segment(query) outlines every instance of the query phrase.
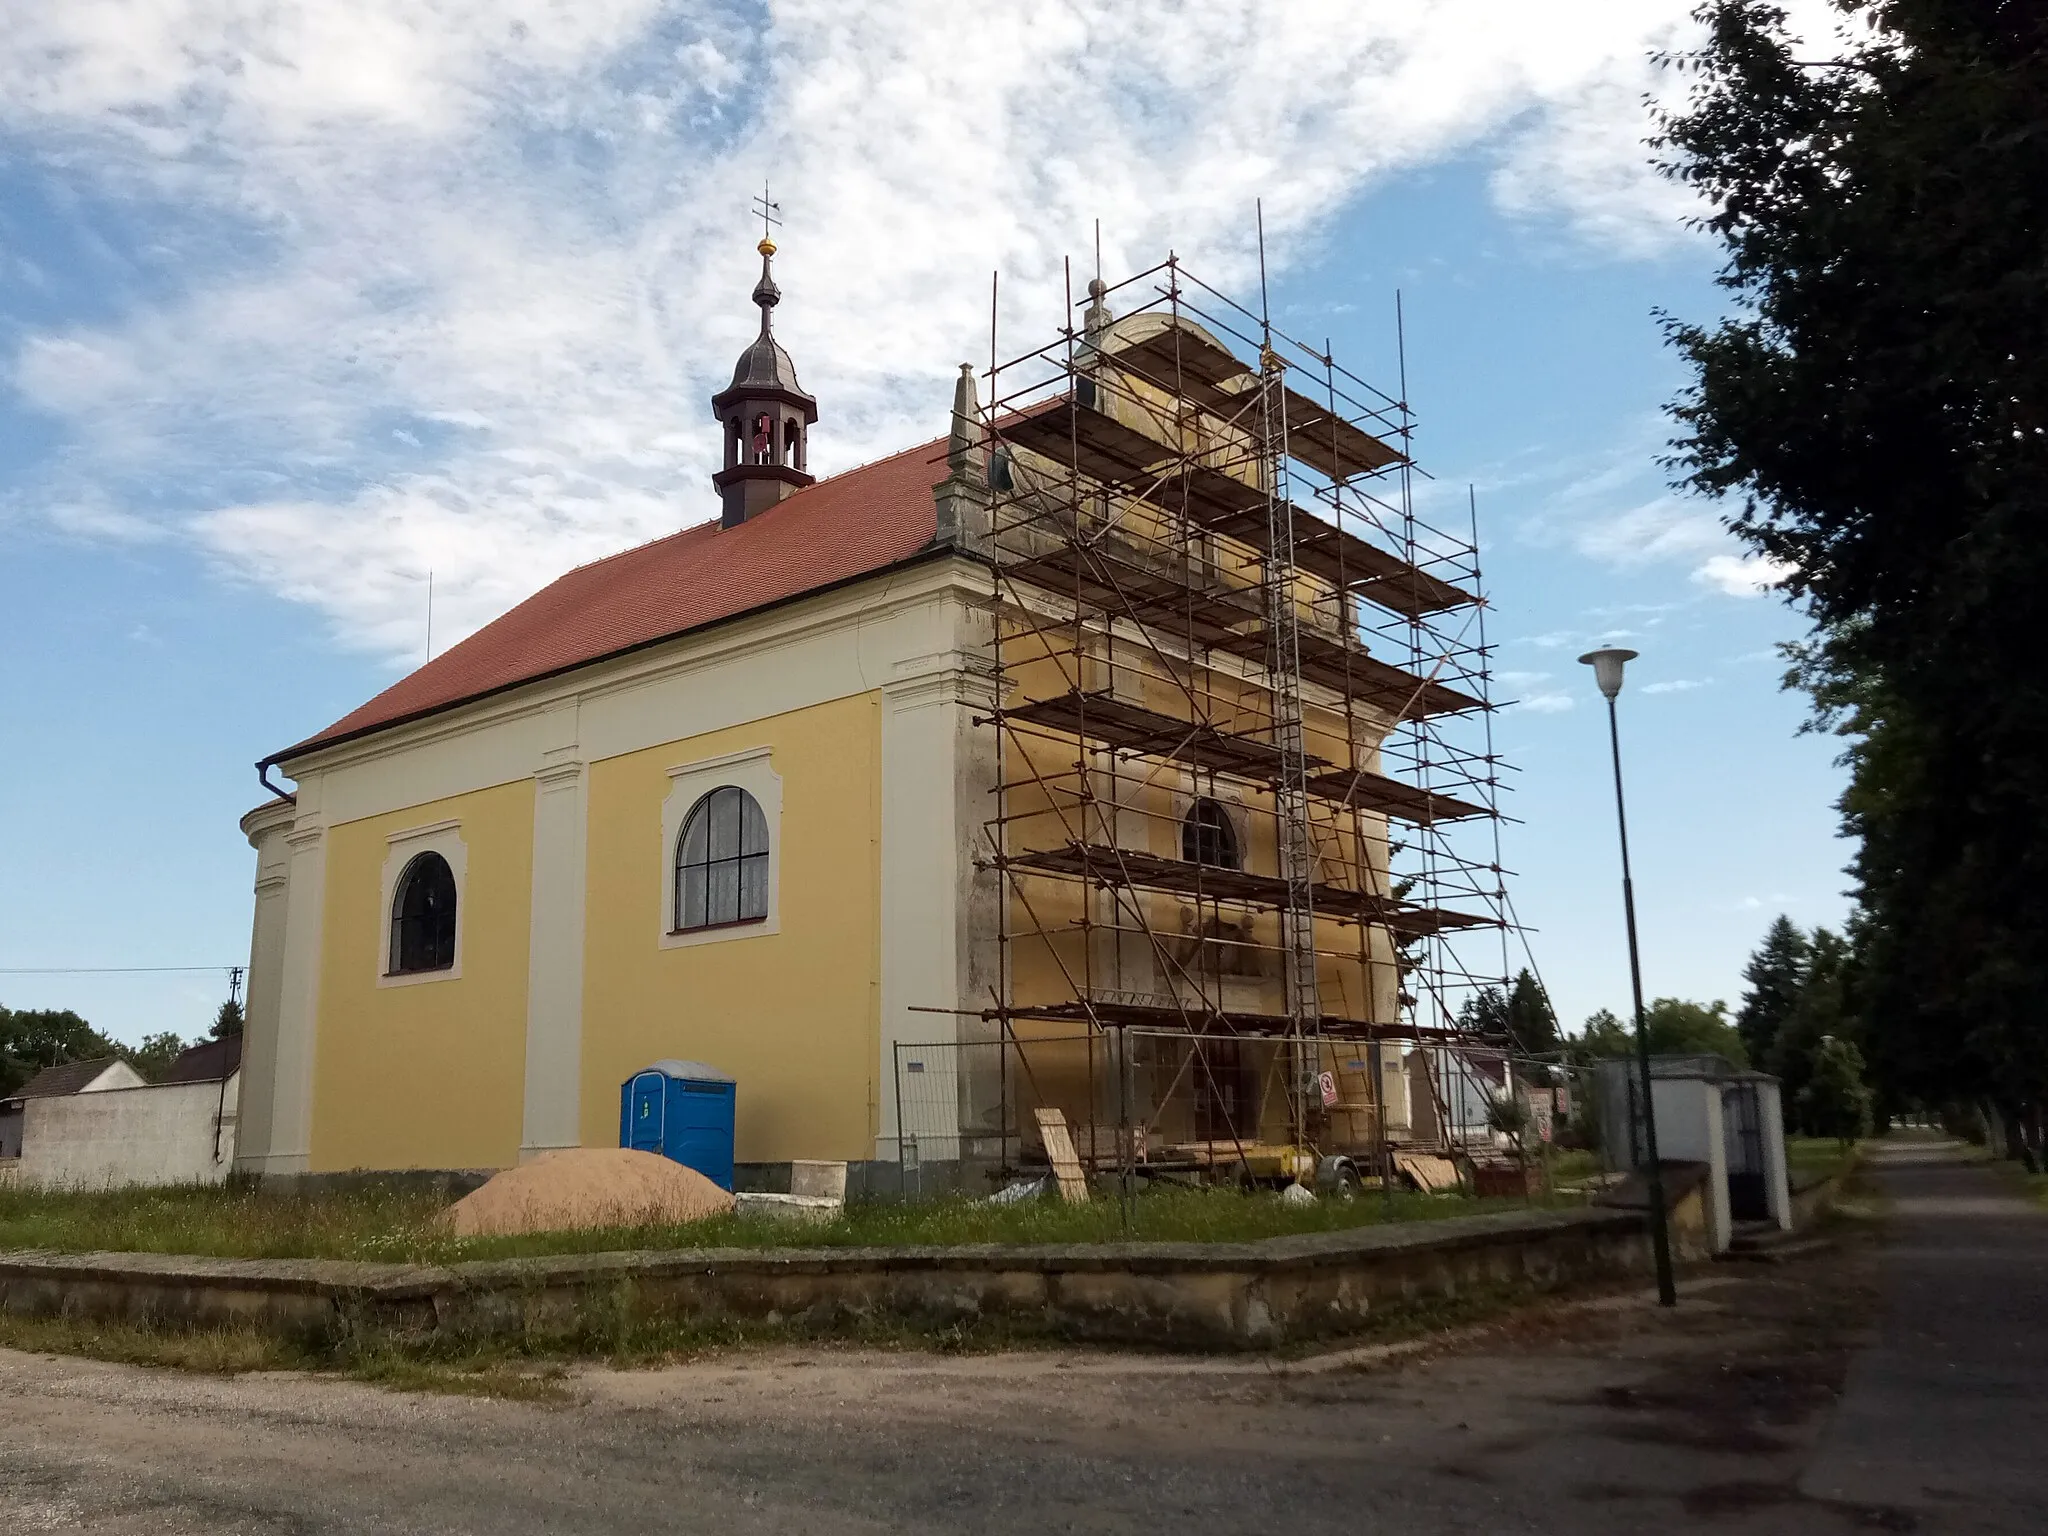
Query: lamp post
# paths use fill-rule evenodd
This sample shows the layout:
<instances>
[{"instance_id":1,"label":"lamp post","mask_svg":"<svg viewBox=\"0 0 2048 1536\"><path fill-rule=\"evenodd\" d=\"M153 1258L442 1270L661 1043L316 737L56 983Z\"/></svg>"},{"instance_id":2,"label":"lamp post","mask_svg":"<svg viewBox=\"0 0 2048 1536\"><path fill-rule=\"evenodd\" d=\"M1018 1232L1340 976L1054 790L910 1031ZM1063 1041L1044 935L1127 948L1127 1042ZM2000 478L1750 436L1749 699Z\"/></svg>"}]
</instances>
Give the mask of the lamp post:
<instances>
[{"instance_id":1,"label":"lamp post","mask_svg":"<svg viewBox=\"0 0 2048 1536\"><path fill-rule=\"evenodd\" d=\"M1676 1301L1663 1182L1656 1133L1651 1064L1640 974L1639 952L1627 838L1616 703L1622 684L1625 663L1636 658L1638 652L1608 647L1582 655L1579 662L1591 665L1608 709L1620 845L1638 1063L1644 1111L1644 1144L1651 1223L1660 1305L1673 1306Z\"/></svg>"}]
</instances>

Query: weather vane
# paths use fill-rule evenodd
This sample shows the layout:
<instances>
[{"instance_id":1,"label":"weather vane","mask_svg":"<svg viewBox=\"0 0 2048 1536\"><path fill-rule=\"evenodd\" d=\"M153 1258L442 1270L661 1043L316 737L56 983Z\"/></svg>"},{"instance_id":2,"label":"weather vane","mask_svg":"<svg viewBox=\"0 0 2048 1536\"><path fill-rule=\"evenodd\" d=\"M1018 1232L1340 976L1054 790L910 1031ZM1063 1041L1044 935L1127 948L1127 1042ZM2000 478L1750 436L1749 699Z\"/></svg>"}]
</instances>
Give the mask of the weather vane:
<instances>
[{"instance_id":1,"label":"weather vane","mask_svg":"<svg viewBox=\"0 0 2048 1536\"><path fill-rule=\"evenodd\" d=\"M772 242L772 227L779 226L782 222L779 203L771 200L769 184L765 180L763 193L754 199L753 212L763 218L763 242Z\"/></svg>"}]
</instances>

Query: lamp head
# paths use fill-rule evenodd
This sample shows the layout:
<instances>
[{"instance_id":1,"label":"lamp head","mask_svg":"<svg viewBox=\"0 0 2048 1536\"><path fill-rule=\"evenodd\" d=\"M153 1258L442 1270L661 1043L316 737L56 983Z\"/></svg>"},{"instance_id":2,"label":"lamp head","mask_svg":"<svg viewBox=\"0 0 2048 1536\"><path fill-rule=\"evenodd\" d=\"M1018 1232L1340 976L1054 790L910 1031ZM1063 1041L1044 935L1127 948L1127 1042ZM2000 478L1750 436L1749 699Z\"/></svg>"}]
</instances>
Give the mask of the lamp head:
<instances>
[{"instance_id":1,"label":"lamp head","mask_svg":"<svg viewBox=\"0 0 2048 1536\"><path fill-rule=\"evenodd\" d=\"M1620 648L1605 648L1587 653L1578 658L1580 662L1594 667L1597 684L1604 697L1611 702L1621 691L1625 663L1638 657L1638 652Z\"/></svg>"}]
</instances>

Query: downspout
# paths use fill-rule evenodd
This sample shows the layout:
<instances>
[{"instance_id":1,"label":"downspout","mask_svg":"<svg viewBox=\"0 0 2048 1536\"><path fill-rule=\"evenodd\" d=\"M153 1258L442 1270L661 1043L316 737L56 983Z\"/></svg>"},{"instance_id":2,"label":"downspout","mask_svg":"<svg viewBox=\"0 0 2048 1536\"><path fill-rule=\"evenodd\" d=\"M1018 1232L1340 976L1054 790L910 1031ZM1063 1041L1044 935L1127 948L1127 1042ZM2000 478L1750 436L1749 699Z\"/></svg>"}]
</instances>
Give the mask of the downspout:
<instances>
[{"instance_id":1,"label":"downspout","mask_svg":"<svg viewBox=\"0 0 2048 1536\"><path fill-rule=\"evenodd\" d=\"M270 782L269 773L275 763L275 759L265 759L256 763L260 784L275 797L296 806L296 792L288 791Z\"/></svg>"}]
</instances>

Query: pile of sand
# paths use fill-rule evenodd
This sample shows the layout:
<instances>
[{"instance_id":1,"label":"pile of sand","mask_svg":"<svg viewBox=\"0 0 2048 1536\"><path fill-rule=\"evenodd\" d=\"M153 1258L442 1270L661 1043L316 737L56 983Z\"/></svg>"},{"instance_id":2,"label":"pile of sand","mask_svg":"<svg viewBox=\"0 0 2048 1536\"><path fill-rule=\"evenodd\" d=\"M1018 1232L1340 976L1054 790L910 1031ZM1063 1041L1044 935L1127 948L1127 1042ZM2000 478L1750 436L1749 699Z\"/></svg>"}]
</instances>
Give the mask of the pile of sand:
<instances>
[{"instance_id":1,"label":"pile of sand","mask_svg":"<svg viewBox=\"0 0 2048 1536\"><path fill-rule=\"evenodd\" d=\"M581 1148L544 1153L528 1164L500 1172L444 1213L442 1221L457 1236L490 1235L688 1222L732 1212L733 1196L696 1171L659 1155L630 1149Z\"/></svg>"}]
</instances>

